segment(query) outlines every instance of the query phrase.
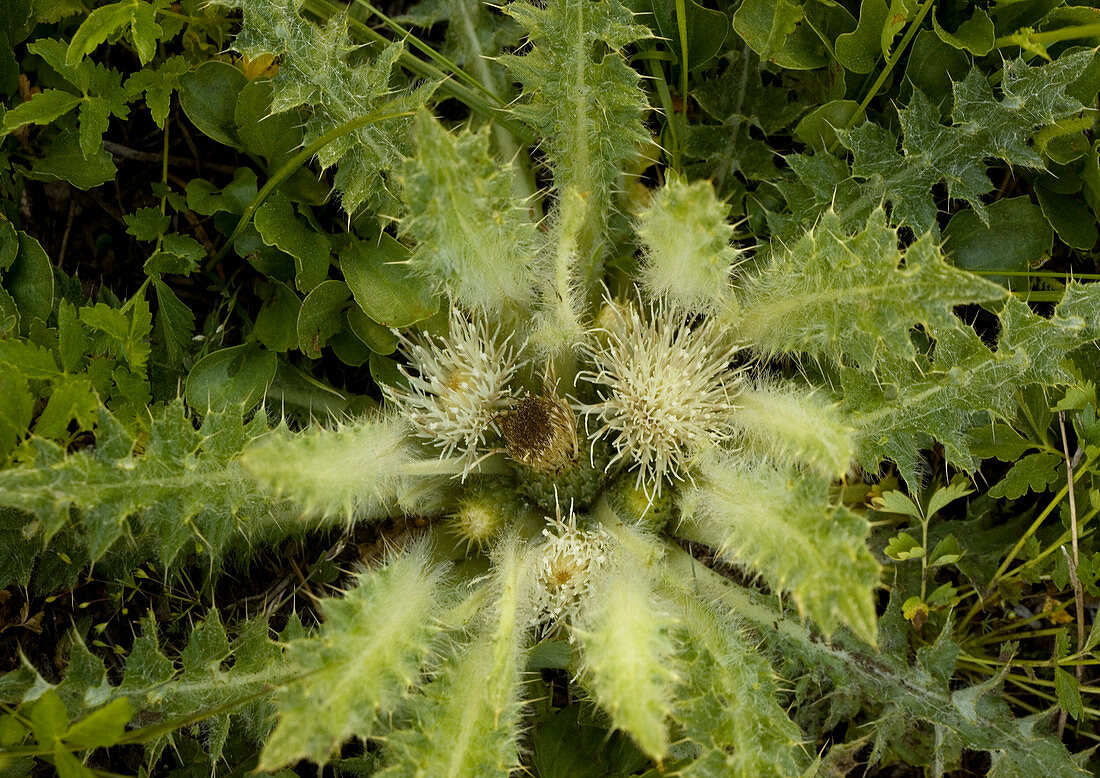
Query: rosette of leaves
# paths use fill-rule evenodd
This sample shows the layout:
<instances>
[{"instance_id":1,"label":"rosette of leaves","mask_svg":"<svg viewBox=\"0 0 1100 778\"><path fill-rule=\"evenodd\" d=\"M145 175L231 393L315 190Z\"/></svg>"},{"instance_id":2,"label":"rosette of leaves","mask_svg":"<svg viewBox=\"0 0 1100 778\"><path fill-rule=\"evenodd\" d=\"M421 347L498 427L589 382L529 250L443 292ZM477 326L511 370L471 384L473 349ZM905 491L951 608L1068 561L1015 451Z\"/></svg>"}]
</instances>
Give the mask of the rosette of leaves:
<instances>
[{"instance_id":1,"label":"rosette of leaves","mask_svg":"<svg viewBox=\"0 0 1100 778\"><path fill-rule=\"evenodd\" d=\"M516 171L489 151L489 131L449 130L423 109L415 115L404 159L400 143L328 161L385 167L402 207L396 233L410 248L409 267L431 283L450 308L445 326L400 332L402 359L379 414L332 427L238 431L231 450L193 431L164 428L165 438L190 440L183 471L157 469L158 448L138 453L133 441L93 453L48 452L41 462L0 476L0 502L33 510L50 529L71 518L97 540L93 560L139 525L145 537L159 538L157 505L210 486L208 499L188 507L195 537L220 514L218 552L231 541L262 542L303 514L312 522L356 522L411 515L432 518L428 542L414 542L356 578L344 597L323 601L321 628L287 641L260 769L332 760L352 737L375 743L383 776L505 776L518 767L536 685L527 668L566 669L612 728L626 733L644 756L683 775L797 775L813 764L759 636L767 637L858 695L894 688L904 712L1011 764L1043 763L1054 775L1077 773L1063 746L1002 714L952 695L939 675L906 680L902 666L869 663L810 634L874 646L880 566L866 544L868 521L841 502L832 484L857 467L873 472L891 460L911 484L921 477L921 450L938 441L952 465L973 469L964 436L975 420L1006 416L1016 391L1070 381L1061 355L1100 336L1097 287L1071 284L1049 318L1040 316L996 285L951 266L929 234L903 247L880 209L855 228L830 211L794 243L761 248L749 263L710 184L669 177L643 204L623 198L620 182L640 168L649 105L621 50L648 33L618 1L559 0L540 7L520 1L504 8L530 35L526 53L502 59L523 88L512 110L542 141L553 194L533 203L514 199ZM794 617L684 552L684 541L700 544L789 602ZM1000 341L992 348L954 312L969 303L986 305L1001 321ZM611 230L616 213L631 209L632 230ZM136 488L119 493L138 464L148 477ZM783 372L794 361L818 380ZM253 45L272 31L260 26L246 39ZM173 556L183 540L164 539ZM310 103L304 84L295 107Z\"/></svg>"}]
</instances>

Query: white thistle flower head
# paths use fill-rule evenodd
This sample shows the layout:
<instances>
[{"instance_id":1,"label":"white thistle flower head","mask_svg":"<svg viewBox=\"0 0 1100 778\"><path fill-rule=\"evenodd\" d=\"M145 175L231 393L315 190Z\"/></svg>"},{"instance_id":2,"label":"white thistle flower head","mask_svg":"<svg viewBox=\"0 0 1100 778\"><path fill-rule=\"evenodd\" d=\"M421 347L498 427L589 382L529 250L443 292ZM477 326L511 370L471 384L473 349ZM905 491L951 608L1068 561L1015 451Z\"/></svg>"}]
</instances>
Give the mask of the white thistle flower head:
<instances>
[{"instance_id":1,"label":"white thistle flower head","mask_svg":"<svg viewBox=\"0 0 1100 778\"><path fill-rule=\"evenodd\" d=\"M540 556L536 568L537 582L536 591L539 619L555 625L575 614L579 606L590 593L594 577L608 562L612 536L601 527L586 529L578 528L575 516L571 510L565 522L559 518L551 520L551 526L542 530L546 541L538 546Z\"/></svg>"},{"instance_id":2,"label":"white thistle flower head","mask_svg":"<svg viewBox=\"0 0 1100 778\"><path fill-rule=\"evenodd\" d=\"M693 456L731 435L732 396L736 396L740 373L729 366L739 348L725 343L712 319L705 319L692 327L691 316L658 302L649 308L649 321L644 320L637 306L607 302L617 310L600 315L608 326L596 332L587 347L595 371L583 371L577 378L595 386L600 402L578 406L585 415L586 432L590 420L599 425L590 440L608 437L615 452L607 467L608 471L620 462L638 469L636 483L652 495L659 495L664 478L684 480Z\"/></svg>"},{"instance_id":3,"label":"white thistle flower head","mask_svg":"<svg viewBox=\"0 0 1100 778\"><path fill-rule=\"evenodd\" d=\"M487 436L496 431L494 417L510 405L512 399L507 384L521 364L510 342L511 336L499 340L499 330L491 330L484 320L471 320L452 306L447 336L435 338L425 334L413 337L398 333L401 352L407 357L409 365L398 365L409 386L383 386L386 398L400 409L401 415L409 421L417 434L441 449L440 458L456 454L464 459L463 480L488 452L484 451Z\"/></svg>"}]
</instances>

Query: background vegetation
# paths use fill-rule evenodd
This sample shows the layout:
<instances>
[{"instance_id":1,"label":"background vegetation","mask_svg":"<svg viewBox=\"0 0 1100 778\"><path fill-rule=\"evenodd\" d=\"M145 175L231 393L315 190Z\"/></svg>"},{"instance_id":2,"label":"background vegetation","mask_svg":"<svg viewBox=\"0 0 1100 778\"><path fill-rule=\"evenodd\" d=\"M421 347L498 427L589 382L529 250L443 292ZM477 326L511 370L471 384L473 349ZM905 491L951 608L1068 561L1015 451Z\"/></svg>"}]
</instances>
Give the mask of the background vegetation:
<instances>
[{"instance_id":1,"label":"background vegetation","mask_svg":"<svg viewBox=\"0 0 1100 778\"><path fill-rule=\"evenodd\" d=\"M693 690L678 693L671 744L657 741L643 684L622 694L601 680L597 645L579 667L569 652L601 628L597 611L570 640L550 634L513 669L528 701L508 743L527 771L544 777L690 774L824 774L1074 775L1095 773L1100 711L1100 548L1096 546L1100 308L1092 291L1100 198L1100 140L1095 139L1100 7L1057 0L700 0L560 1L541 7L454 0L390 3L11 0L0 4L0 770L9 774L238 774L263 769L357 775L419 763L418 730L450 700L483 693L479 677L436 670L414 727L383 689L363 713L329 676L395 601L412 610L440 575L415 537L438 531L455 507L402 492L399 510L382 510L360 493L339 504L341 482L302 484L273 465L283 456L309 470L342 453L319 431L375 411L409 359L397 331L444 332L452 307L503 316L500 299L544 315L532 336L564 375L570 294L596 311L605 285L618 292L635 277L668 294L638 260L697 236L699 250L751 269L735 286L757 379L785 377L821 389L821 420L838 407L858 436L843 478L782 487L719 462L669 512L684 511L668 566L684 578L716 569L707 597L732 632L707 633L713 615L665 595L680 621L646 633L677 644ZM774 502L738 503L738 515L766 515L785 500L832 507L847 537L800 527L789 556L769 555L788 528L740 537L690 525L690 499L719 502L705 484L735 483ZM562 310L525 302L526 286L476 264L479 251L536 255L561 233L580 259L558 287ZM503 543L471 573L499 603L522 554ZM463 253L459 226L469 202L504 217ZM800 330L774 302L828 287L847 302L799 308ZM376 677L408 688L421 667L398 648ZM797 548L812 548L827 574L850 571L852 580L798 579ZM294 741L295 716L339 719L338 731ZM562 107L582 99L590 122L578 136L563 132ZM696 694L707 711L745 708L731 721L701 721L684 701ZM423 622L469 619L479 602L464 599ZM764 449L763 462L814 462L815 452ZM702 766L707 736L716 751L760 760ZM738 656L744 675L735 685L716 656ZM739 698L739 687L763 689L770 706ZM579 76L569 70L571 45L588 59ZM676 631L709 636L709 655ZM683 198L652 211L655 190ZM382 568L393 547L414 549Z\"/></svg>"}]
</instances>

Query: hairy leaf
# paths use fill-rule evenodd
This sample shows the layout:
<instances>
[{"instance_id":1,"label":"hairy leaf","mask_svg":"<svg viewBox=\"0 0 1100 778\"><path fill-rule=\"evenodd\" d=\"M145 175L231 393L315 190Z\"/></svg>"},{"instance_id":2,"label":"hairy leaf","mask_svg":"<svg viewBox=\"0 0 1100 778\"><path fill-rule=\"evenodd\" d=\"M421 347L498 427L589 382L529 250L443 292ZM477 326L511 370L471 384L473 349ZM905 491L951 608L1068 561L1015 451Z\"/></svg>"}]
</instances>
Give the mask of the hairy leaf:
<instances>
[{"instance_id":1,"label":"hairy leaf","mask_svg":"<svg viewBox=\"0 0 1100 778\"><path fill-rule=\"evenodd\" d=\"M800 611L820 625L827 633L844 624L863 640L874 643L876 618L873 594L881 569L866 546L867 521L844 508L828 504L827 481L762 464L751 464L730 455L713 457L703 465L700 484L682 497L684 518L676 531L680 536L715 547L724 558L745 564L760 574L771 587L789 592Z\"/></svg>"}]
</instances>

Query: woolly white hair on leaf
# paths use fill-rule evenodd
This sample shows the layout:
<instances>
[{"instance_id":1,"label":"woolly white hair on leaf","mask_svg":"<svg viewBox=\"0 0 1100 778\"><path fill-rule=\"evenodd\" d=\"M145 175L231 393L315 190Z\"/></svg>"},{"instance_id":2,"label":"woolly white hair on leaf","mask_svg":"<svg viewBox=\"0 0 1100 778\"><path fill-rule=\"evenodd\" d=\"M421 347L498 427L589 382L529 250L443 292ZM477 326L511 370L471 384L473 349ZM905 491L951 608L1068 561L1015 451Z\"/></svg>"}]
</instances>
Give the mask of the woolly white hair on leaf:
<instances>
[{"instance_id":1,"label":"woolly white hair on leaf","mask_svg":"<svg viewBox=\"0 0 1100 778\"><path fill-rule=\"evenodd\" d=\"M778 676L751 636L739 628L734 610L706 602L681 582L674 582L667 602L674 614L677 649L673 665L678 675L672 715L684 725L684 734L703 750L684 775L767 776L781 777L803 775L809 762L801 731L779 704Z\"/></svg>"},{"instance_id":2,"label":"woolly white hair on leaf","mask_svg":"<svg viewBox=\"0 0 1100 778\"><path fill-rule=\"evenodd\" d=\"M826 477L837 478L844 476L850 468L855 455L856 432L836 405L821 395L790 385L760 382L741 390L732 417L737 436L745 445L765 459L791 465L803 465Z\"/></svg>"},{"instance_id":3,"label":"woolly white hair on leaf","mask_svg":"<svg viewBox=\"0 0 1100 778\"><path fill-rule=\"evenodd\" d=\"M533 580L532 551L515 536L508 536L492 550L493 570L485 579L490 602L475 621L472 639L439 667L437 676L425 689L423 695L409 700L410 721L416 722L408 729L392 732L384 738L390 767L385 774L407 776L507 776L519 763L517 743L522 704L522 674L531 633L528 627L533 606L531 592Z\"/></svg>"},{"instance_id":4,"label":"woolly white hair on leaf","mask_svg":"<svg viewBox=\"0 0 1100 778\"><path fill-rule=\"evenodd\" d=\"M682 519L674 534L709 545L730 561L742 563L759 574L773 589L789 591L797 607L828 634L841 625L849 626L858 637L873 645L877 638L874 591L879 581L880 567L865 544L869 528L866 520L841 506L829 504L827 479L772 465L750 463L733 454L712 452L701 462L699 485L682 491Z\"/></svg>"},{"instance_id":5,"label":"woolly white hair on leaf","mask_svg":"<svg viewBox=\"0 0 1100 778\"><path fill-rule=\"evenodd\" d=\"M468 318L452 305L449 320L449 334L443 337L399 335L401 350L409 360L409 366L398 365L408 385L383 385L384 395L412 425L416 434L440 449L440 458L457 454L464 462L462 473L463 480L474 469L485 451L486 440L495 430L494 417L509 406L511 394L507 384L523 362L519 361L508 337L500 339L498 330L491 330L485 320Z\"/></svg>"},{"instance_id":6,"label":"woolly white hair on leaf","mask_svg":"<svg viewBox=\"0 0 1100 778\"><path fill-rule=\"evenodd\" d=\"M726 220L727 209L717 198L708 181L687 182L674 176L655 195L636 223L636 231L645 247L644 260L640 272L642 287L652 299L663 299L684 310L700 312L717 311L736 303L730 285L731 275L740 258L740 252L730 244L733 228Z\"/></svg>"},{"instance_id":7,"label":"woolly white hair on leaf","mask_svg":"<svg viewBox=\"0 0 1100 778\"><path fill-rule=\"evenodd\" d=\"M421 540L392 557L382 569L362 571L344 597L321 600L324 622L316 636L290 642L287 655L300 676L281 690L278 700L278 722L263 751L260 762L261 770L270 770L308 758L321 765L350 737L370 737L379 723L390 715L409 695L409 690L417 681L440 629L440 613L445 606L444 567L432 564L429 544Z\"/></svg>"},{"instance_id":8,"label":"woolly white hair on leaf","mask_svg":"<svg viewBox=\"0 0 1100 778\"><path fill-rule=\"evenodd\" d=\"M343 517L349 520L381 518L397 508L414 509L427 495L421 490L413 491L414 484L409 469L417 460L415 448L408 439L408 426L397 418L383 416L342 423L334 427L315 426L296 434L283 430L264 437L248 448L241 457L242 465L255 480L278 494L289 497L309 512L326 517Z\"/></svg>"},{"instance_id":9,"label":"woolly white hair on leaf","mask_svg":"<svg viewBox=\"0 0 1100 778\"><path fill-rule=\"evenodd\" d=\"M580 373L577 378L594 385L601 401L578 406L585 415L586 430L591 419L597 426L590 439L608 437L615 452L607 469L620 463L637 470L637 483L647 483L659 496L664 478L684 480L694 456L731 435L730 418L740 374L729 366L739 348L724 342L717 325L708 318L693 327L686 317L660 302L650 306L648 322L635 305L620 306L616 326L596 333L587 346L594 370Z\"/></svg>"},{"instance_id":10,"label":"woolly white hair on leaf","mask_svg":"<svg viewBox=\"0 0 1100 778\"><path fill-rule=\"evenodd\" d=\"M649 757L659 760L665 756L670 745L666 719L671 710L670 704L674 675L668 666L674 647L670 634L672 620L654 596L654 581L644 558L636 553L634 546L648 545L643 537L624 527L618 528L607 551L608 560L594 576L590 586L593 593L578 605L570 634L580 643L582 654L580 680L611 718L614 727L628 733ZM628 536L620 541L619 534Z\"/></svg>"},{"instance_id":11,"label":"woolly white hair on leaf","mask_svg":"<svg viewBox=\"0 0 1100 778\"><path fill-rule=\"evenodd\" d=\"M403 233L414 235L419 244L409 264L444 286L458 303L484 314L525 313L533 301L534 289L531 266L538 240L536 227L520 207L514 205L511 195L514 171L492 159L488 152L488 132L451 134L425 110L419 111L414 121L418 154L405 162L402 179L408 214L400 224Z\"/></svg>"}]
</instances>

